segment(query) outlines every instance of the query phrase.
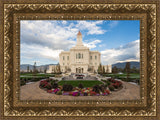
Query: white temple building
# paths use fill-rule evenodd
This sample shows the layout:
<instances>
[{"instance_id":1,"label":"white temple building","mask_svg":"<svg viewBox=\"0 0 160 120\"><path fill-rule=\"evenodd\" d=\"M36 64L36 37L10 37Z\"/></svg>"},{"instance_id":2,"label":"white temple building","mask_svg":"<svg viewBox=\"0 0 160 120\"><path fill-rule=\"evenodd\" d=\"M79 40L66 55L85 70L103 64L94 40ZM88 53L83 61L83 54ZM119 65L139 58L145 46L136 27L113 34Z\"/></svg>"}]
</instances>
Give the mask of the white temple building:
<instances>
[{"instance_id":1,"label":"white temple building","mask_svg":"<svg viewBox=\"0 0 160 120\"><path fill-rule=\"evenodd\" d=\"M98 67L100 65L101 61L101 55L99 51L90 51L88 47L84 46L82 40L82 35L80 31L79 31L77 35L77 42L76 46L71 48L70 51L64 51L59 54L59 62L62 74L63 73L93 73L97 73ZM110 65L105 65L105 70L107 73L111 73L112 71L112 66ZM51 70L52 70L52 68L48 68Z\"/></svg>"}]
</instances>

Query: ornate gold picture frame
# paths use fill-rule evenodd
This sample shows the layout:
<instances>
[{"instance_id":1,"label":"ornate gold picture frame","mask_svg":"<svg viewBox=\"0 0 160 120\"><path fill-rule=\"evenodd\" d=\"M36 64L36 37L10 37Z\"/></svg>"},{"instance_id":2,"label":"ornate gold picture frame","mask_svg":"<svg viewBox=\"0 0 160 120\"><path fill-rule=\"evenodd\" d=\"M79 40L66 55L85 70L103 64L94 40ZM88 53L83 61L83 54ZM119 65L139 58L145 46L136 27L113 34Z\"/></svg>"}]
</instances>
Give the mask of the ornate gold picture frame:
<instances>
[{"instance_id":1,"label":"ornate gold picture frame","mask_svg":"<svg viewBox=\"0 0 160 120\"><path fill-rule=\"evenodd\" d=\"M160 15L157 13L160 12L159 1L157 0L150 0L144 1L139 2L138 0L132 1L124 1L126 0L118 1L108 1L106 0L97 2L92 0L86 1L72 1L68 0L64 1L47 1L43 0L37 1L14 1L10 0L8 1L0 1L0 22L1 20L0 29L0 39L1 37L0 46L0 76L1 80L0 85L0 94L1 92L0 101L1 110L0 117L2 119L64 119L108 119L153 119L157 120L160 119L160 99L158 95L160 95L159 80L160 76L158 72L160 69L160 53L159 26L158 26ZM20 86L20 20L140 20L140 67L141 65L140 73L140 84L141 100L111 100L107 101L103 100L99 101L93 100L81 100L77 101L57 100L27 100L23 101L19 99Z\"/></svg>"}]
</instances>

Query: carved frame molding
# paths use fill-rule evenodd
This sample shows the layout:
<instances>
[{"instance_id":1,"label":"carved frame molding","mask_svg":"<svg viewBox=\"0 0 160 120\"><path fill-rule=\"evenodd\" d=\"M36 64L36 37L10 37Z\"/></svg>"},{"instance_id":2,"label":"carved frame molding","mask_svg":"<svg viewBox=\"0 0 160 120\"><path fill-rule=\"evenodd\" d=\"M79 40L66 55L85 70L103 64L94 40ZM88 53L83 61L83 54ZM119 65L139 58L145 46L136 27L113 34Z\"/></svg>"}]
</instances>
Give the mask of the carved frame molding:
<instances>
[{"instance_id":1,"label":"carved frame molding","mask_svg":"<svg viewBox=\"0 0 160 120\"><path fill-rule=\"evenodd\" d=\"M4 76L3 83L3 89L4 87L3 96L3 107L4 117L15 116L33 116L41 116L41 118L48 116L100 116L156 116L156 95L157 91L156 84L156 67L157 69L156 62L157 55L156 42L156 14L157 4L4 4L4 27L3 31L4 41L4 48L1 53L3 53L4 57L3 76ZM89 19L100 20L125 20L123 19L132 20L137 19L141 21L141 38L140 36L141 44L141 81L141 100L135 101L82 101L23 101L19 100L18 93L19 95L19 89L18 85L19 81L19 69L20 57L19 53L20 49L20 40L19 36L20 32L20 20L26 20L24 19L37 20L41 19L60 20L64 19L67 20L85 20ZM45 107L47 104L53 107ZM79 106L83 104L86 106L82 107ZM120 106L112 107L120 104ZM33 106L37 104L37 107ZM133 107L129 107L130 104Z\"/></svg>"}]
</instances>

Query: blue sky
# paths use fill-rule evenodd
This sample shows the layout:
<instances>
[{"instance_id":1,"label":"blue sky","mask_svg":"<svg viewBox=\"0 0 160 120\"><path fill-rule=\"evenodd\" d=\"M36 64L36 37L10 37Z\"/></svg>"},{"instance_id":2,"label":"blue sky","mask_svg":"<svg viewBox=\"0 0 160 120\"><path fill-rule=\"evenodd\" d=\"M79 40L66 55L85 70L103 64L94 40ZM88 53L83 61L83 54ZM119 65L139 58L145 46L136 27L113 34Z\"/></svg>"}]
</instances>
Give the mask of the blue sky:
<instances>
[{"instance_id":1,"label":"blue sky","mask_svg":"<svg viewBox=\"0 0 160 120\"><path fill-rule=\"evenodd\" d=\"M38 65L50 64L54 64L58 63L59 58L59 53L62 51L67 51L76 44L76 37L79 30L81 31L83 37L83 41L84 45L89 47L91 51L92 50L98 50L101 54L101 60L102 64L114 64L118 62L135 61L139 61L139 50L140 28L140 24L139 20L94 20L64 21L59 20L59 21L54 20L50 21L46 20L40 21L42 20L21 20L21 32L20 36L21 42L21 64L34 64L34 61L36 61Z\"/></svg>"}]
</instances>

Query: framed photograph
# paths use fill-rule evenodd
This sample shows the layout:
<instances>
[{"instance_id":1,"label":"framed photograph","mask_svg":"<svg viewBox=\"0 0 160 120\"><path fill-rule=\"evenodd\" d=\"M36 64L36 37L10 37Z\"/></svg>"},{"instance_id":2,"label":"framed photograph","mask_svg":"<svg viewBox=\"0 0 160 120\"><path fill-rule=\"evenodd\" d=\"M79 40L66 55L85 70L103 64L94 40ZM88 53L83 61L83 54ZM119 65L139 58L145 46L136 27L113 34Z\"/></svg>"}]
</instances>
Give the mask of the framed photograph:
<instances>
[{"instance_id":1,"label":"framed photograph","mask_svg":"<svg viewBox=\"0 0 160 120\"><path fill-rule=\"evenodd\" d=\"M160 99L158 95L160 95L159 80L160 76L158 72L160 69L160 60L159 56L160 52L159 29L159 0L135 1L99 1L99 2L91 0L87 1L72 1L68 0L60 1L14 1L10 0L8 1L0 1L0 11L1 19L0 30L1 34L0 49L1 64L0 71L1 80L0 87L0 100L1 109L0 118L3 119L89 119L151 119L159 120L160 116Z\"/></svg>"}]
</instances>

